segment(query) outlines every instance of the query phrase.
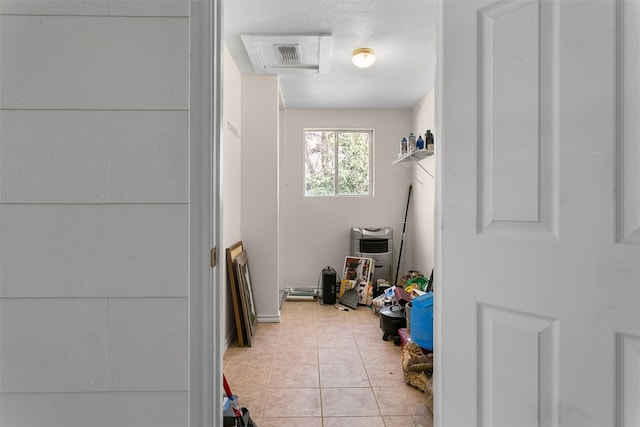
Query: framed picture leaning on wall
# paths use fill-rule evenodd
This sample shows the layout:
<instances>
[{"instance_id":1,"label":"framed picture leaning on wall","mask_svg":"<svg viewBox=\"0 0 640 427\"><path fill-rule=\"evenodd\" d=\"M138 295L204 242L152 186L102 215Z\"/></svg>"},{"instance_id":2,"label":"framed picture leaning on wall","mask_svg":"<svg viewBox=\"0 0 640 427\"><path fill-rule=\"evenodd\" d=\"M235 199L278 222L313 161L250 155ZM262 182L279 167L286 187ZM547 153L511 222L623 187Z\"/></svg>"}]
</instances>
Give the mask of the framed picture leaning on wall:
<instances>
[{"instance_id":1,"label":"framed picture leaning on wall","mask_svg":"<svg viewBox=\"0 0 640 427\"><path fill-rule=\"evenodd\" d=\"M227 263L227 274L230 288L237 334L237 341L238 347L252 346L251 331L247 329L247 324L244 319L244 308L242 304L241 292L242 288L237 276L236 267L236 259L244 250L242 241L238 241L226 249Z\"/></svg>"},{"instance_id":2,"label":"framed picture leaning on wall","mask_svg":"<svg viewBox=\"0 0 640 427\"><path fill-rule=\"evenodd\" d=\"M257 316L253 296L252 284L247 253L244 249L235 259L236 277L237 277L240 296L243 308L244 320L245 326L249 336L253 336L255 332L257 320Z\"/></svg>"}]
</instances>

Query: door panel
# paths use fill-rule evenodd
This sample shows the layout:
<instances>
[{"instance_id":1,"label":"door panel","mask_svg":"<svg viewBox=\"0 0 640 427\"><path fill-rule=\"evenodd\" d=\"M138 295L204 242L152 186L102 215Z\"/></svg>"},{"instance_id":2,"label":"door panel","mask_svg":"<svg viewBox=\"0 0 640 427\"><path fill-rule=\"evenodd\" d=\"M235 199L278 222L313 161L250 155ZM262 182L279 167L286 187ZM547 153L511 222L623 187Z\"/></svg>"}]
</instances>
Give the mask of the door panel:
<instances>
[{"instance_id":1,"label":"door panel","mask_svg":"<svg viewBox=\"0 0 640 427\"><path fill-rule=\"evenodd\" d=\"M636 337L619 334L617 338L618 343L617 352L618 370L617 383L619 392L617 401L618 405L617 409L618 425L621 427L640 426L640 408L638 404L640 393L640 337Z\"/></svg>"},{"instance_id":2,"label":"door panel","mask_svg":"<svg viewBox=\"0 0 640 427\"><path fill-rule=\"evenodd\" d=\"M638 117L640 106L640 53L637 47L640 45L640 3L636 1L625 1L619 3L618 25L619 45L617 64L619 74L618 103L620 110L618 115L620 132L618 141L619 147L617 185L619 189L618 224L619 235L618 239L626 243L640 244L640 194L637 190L640 185L640 143L640 121Z\"/></svg>"},{"instance_id":3,"label":"door panel","mask_svg":"<svg viewBox=\"0 0 640 427\"><path fill-rule=\"evenodd\" d=\"M436 297L436 426L638 426L640 393L640 201L640 53L640 5L620 0L562 0L450 1L441 2L438 92L438 150L439 210Z\"/></svg>"},{"instance_id":4,"label":"door panel","mask_svg":"<svg viewBox=\"0 0 640 427\"><path fill-rule=\"evenodd\" d=\"M552 26L541 32L541 18L550 23L551 6L534 1L493 3L479 10L479 85L478 89L480 149L478 161L479 234L526 235L532 238L552 238L557 219L553 206L555 185L553 140L551 131L556 125L553 114L556 109L552 102L555 98L551 92L555 76L551 67L556 53L557 33Z\"/></svg>"},{"instance_id":5,"label":"door panel","mask_svg":"<svg viewBox=\"0 0 640 427\"><path fill-rule=\"evenodd\" d=\"M480 403L480 418L483 425L536 426L538 417L545 421L541 425L550 425L549 421L557 417L558 397L558 389L556 380L558 357L558 320L482 304L479 307L479 353L481 360L479 381ZM530 402L538 402L534 406Z\"/></svg>"}]
</instances>

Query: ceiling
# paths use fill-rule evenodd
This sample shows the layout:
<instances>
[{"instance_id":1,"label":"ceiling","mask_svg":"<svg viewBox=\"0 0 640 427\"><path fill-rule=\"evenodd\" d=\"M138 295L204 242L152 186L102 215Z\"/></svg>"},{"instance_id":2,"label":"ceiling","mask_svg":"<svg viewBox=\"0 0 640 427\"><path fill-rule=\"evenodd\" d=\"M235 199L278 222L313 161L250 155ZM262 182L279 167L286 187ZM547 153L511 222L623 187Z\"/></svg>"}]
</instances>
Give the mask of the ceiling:
<instances>
[{"instance_id":1,"label":"ceiling","mask_svg":"<svg viewBox=\"0 0 640 427\"><path fill-rule=\"evenodd\" d=\"M261 74L255 71L241 38L241 34L276 34L283 35L328 33L332 35L332 47L327 73L281 73L278 78L286 109L407 109L416 106L433 87L435 71L435 2L431 0L223 0L223 38L242 75ZM351 52L361 46L375 49L376 61L369 69L359 69L351 63Z\"/></svg>"}]
</instances>

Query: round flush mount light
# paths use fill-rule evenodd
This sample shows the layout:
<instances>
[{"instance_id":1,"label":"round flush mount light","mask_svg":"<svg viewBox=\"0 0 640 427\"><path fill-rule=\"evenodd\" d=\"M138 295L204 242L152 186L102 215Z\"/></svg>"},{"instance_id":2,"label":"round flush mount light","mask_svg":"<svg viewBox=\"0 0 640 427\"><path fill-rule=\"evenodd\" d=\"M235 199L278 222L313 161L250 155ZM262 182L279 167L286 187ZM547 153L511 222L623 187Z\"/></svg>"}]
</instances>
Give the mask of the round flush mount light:
<instances>
[{"instance_id":1,"label":"round flush mount light","mask_svg":"<svg viewBox=\"0 0 640 427\"><path fill-rule=\"evenodd\" d=\"M375 54L373 49L369 48L358 48L353 51L352 61L355 66L362 68L366 68L370 66L374 63L375 59Z\"/></svg>"}]
</instances>

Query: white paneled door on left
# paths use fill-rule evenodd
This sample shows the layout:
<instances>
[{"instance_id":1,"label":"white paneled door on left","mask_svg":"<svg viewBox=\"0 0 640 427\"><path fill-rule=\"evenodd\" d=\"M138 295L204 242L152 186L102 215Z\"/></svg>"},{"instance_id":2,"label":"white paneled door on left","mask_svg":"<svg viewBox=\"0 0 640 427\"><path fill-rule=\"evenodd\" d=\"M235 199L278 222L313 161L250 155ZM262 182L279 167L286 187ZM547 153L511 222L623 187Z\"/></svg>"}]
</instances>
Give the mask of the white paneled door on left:
<instances>
[{"instance_id":1,"label":"white paneled door on left","mask_svg":"<svg viewBox=\"0 0 640 427\"><path fill-rule=\"evenodd\" d=\"M620 0L443 0L439 35L441 71L436 96L441 97L439 171L441 208L436 312L440 329L437 343L436 424L441 427L637 426L640 421L640 235L640 71L640 2Z\"/></svg>"}]
</instances>

